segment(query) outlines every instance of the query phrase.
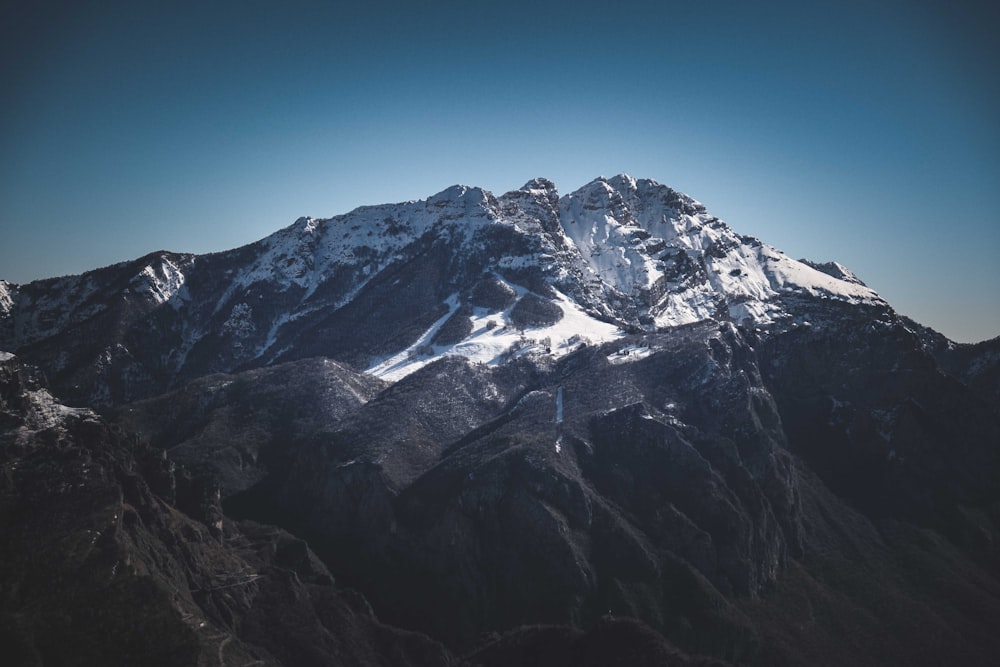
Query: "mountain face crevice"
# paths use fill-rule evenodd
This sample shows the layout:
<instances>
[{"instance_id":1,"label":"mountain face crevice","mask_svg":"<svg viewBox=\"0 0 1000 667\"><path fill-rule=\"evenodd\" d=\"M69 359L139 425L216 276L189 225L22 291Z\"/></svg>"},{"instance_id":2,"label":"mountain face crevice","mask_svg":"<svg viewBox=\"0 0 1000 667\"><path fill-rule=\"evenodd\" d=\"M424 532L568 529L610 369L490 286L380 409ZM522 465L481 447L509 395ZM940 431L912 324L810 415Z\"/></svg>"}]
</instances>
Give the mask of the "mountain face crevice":
<instances>
[{"instance_id":1,"label":"mountain face crevice","mask_svg":"<svg viewBox=\"0 0 1000 667\"><path fill-rule=\"evenodd\" d=\"M622 175L594 181L564 196L545 178L499 196L457 185L424 200L366 207L328 219L304 218L262 240L228 252L199 256L162 252L84 274L14 286L0 280L0 521L9 539L0 554L0 636L15 648L16 665L66 661L82 645L79 662L326 664L604 664L600 656L628 656L629 664L875 665L888 664L991 664L1000 651L1000 396L998 340L963 346L901 316L847 268L833 262L796 261L756 238L738 234L696 200L655 182Z\"/></svg>"}]
</instances>

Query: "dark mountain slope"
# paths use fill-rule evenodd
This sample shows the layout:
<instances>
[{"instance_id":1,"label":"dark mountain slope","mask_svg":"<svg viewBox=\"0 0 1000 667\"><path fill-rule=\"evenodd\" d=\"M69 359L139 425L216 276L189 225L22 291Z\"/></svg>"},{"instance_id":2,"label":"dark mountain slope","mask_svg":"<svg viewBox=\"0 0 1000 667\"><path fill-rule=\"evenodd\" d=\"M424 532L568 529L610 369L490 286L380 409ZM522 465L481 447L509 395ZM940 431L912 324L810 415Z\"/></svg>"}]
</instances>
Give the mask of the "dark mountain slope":
<instances>
[{"instance_id":1,"label":"dark mountain slope","mask_svg":"<svg viewBox=\"0 0 1000 667\"><path fill-rule=\"evenodd\" d=\"M276 528L224 520L215 487L208 487L129 435L110 427L90 412L65 408L52 400L27 369L12 359L0 362L0 528L5 536L0 549L0 637L5 665L73 664L193 665L197 664L396 665L446 665L454 662L443 647L422 636L378 624L360 595L336 586L328 572L301 541Z\"/></svg>"},{"instance_id":2,"label":"dark mountain slope","mask_svg":"<svg viewBox=\"0 0 1000 667\"><path fill-rule=\"evenodd\" d=\"M374 397L387 385L376 378L359 374L329 359L312 359L249 371L236 375L214 374L156 398L132 404L116 412L117 420L128 429L141 434L155 447L167 450L172 458L211 477L219 484L223 497L252 487L273 472L287 467L295 447L319 428L328 428Z\"/></svg>"},{"instance_id":3,"label":"dark mountain slope","mask_svg":"<svg viewBox=\"0 0 1000 667\"><path fill-rule=\"evenodd\" d=\"M847 311L839 325L801 327L764 341L726 325L698 325L582 350L555 362L542 354L492 369L449 358L427 366L335 419L315 420L313 432L285 431L294 441L279 475L227 501L231 511L276 522L307 538L341 577L365 591L382 617L461 647L486 632L531 623L570 623L587 628L608 612L642 619L684 650L758 664L877 664L905 660L928 665L958 657L987 665L995 642L987 629L1000 611L995 554L996 518L996 423L989 406L937 367L905 330L877 327L865 332ZM911 462L896 471L886 467L890 442L923 443ZM893 407L929 403L966 407L885 421ZM272 411L296 409L277 384ZM803 625L791 611L804 605L820 617ZM163 425L161 432L184 432L183 420ZM851 420L831 418L850 404Z\"/></svg>"}]
</instances>

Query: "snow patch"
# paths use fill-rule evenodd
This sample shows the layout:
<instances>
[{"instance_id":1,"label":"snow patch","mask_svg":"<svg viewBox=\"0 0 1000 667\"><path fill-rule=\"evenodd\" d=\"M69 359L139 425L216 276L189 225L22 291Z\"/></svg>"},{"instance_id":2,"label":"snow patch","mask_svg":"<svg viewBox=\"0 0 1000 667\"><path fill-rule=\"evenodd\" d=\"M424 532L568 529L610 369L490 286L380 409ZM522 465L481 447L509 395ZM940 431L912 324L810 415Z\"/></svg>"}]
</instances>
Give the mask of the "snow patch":
<instances>
[{"instance_id":1,"label":"snow patch","mask_svg":"<svg viewBox=\"0 0 1000 667\"><path fill-rule=\"evenodd\" d=\"M56 401L48 391L42 389L25 392L30 405L25 425L32 430L39 430L56 427L68 418L74 416L93 416L94 412L85 408L71 408Z\"/></svg>"},{"instance_id":2,"label":"snow patch","mask_svg":"<svg viewBox=\"0 0 1000 667\"><path fill-rule=\"evenodd\" d=\"M14 306L13 291L11 284L4 280L0 280L0 315L4 316L10 313Z\"/></svg>"},{"instance_id":3,"label":"snow patch","mask_svg":"<svg viewBox=\"0 0 1000 667\"><path fill-rule=\"evenodd\" d=\"M654 309L655 314L653 318L655 326L662 329L703 321L713 318L718 313L718 295L707 282L679 293L667 293Z\"/></svg>"},{"instance_id":4,"label":"snow patch","mask_svg":"<svg viewBox=\"0 0 1000 667\"><path fill-rule=\"evenodd\" d=\"M608 361L613 364L621 364L638 361L646 358L654 354L657 350L656 348L637 344L632 344L624 347L607 356Z\"/></svg>"},{"instance_id":5,"label":"snow patch","mask_svg":"<svg viewBox=\"0 0 1000 667\"><path fill-rule=\"evenodd\" d=\"M852 303L885 303L873 290L860 283L836 278L801 262L792 260L782 255L769 263L768 277L774 290L789 292L805 292L812 296L821 296L833 297Z\"/></svg>"},{"instance_id":6,"label":"snow patch","mask_svg":"<svg viewBox=\"0 0 1000 667\"><path fill-rule=\"evenodd\" d=\"M159 304L170 302L174 308L178 308L180 304L171 300L182 291L185 281L185 276L180 268L165 256L161 255L159 265L149 264L131 280L131 286L138 291L145 291Z\"/></svg>"},{"instance_id":7,"label":"snow patch","mask_svg":"<svg viewBox=\"0 0 1000 667\"><path fill-rule=\"evenodd\" d=\"M440 318L414 343L404 350L377 363L364 372L386 380L395 381L421 368L440 356L422 357L418 354L418 350L426 348L437 333L457 309L460 302L457 293L447 298L448 311Z\"/></svg>"},{"instance_id":8,"label":"snow patch","mask_svg":"<svg viewBox=\"0 0 1000 667\"><path fill-rule=\"evenodd\" d=\"M542 354L556 357L563 356L587 344L598 344L617 339L625 335L617 326L595 319L563 293L553 289L556 298L554 302L562 311L562 318L553 325L519 330L510 323L509 315L513 306L500 313L491 313L483 309L474 309L471 319L473 328L470 334L460 342L449 345L429 345L430 341L459 305L458 294L448 298L449 312L440 319L415 343L405 350L375 364L364 372L394 382L444 356L461 356L471 361L494 366L513 358L529 354ZM515 290L520 298L529 291L525 288L508 282L497 276L498 280ZM425 355L417 354L418 350L430 351Z\"/></svg>"}]
</instances>

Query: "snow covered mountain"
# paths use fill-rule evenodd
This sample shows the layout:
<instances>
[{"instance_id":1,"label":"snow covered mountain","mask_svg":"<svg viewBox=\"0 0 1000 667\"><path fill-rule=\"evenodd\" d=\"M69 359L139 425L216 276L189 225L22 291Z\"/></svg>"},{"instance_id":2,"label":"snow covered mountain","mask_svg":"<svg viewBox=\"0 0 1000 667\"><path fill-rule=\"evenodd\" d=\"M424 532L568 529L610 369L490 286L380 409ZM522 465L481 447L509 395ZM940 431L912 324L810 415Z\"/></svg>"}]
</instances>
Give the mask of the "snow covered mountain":
<instances>
[{"instance_id":1,"label":"snow covered mountain","mask_svg":"<svg viewBox=\"0 0 1000 667\"><path fill-rule=\"evenodd\" d=\"M636 332L652 332L712 319L754 329L780 329L811 323L815 306L834 301L891 313L886 302L843 267L795 261L769 245L737 233L693 199L655 182L622 175L609 179L600 178L561 198L552 183L540 178L499 197L476 187L454 186L424 200L362 208L330 219L305 218L256 243L224 253L198 256L162 252L86 274L19 285L0 282L0 349L17 351L50 370L52 381L68 399L88 404L105 404L144 397L208 372L234 370L316 355L331 356L393 381L442 356L455 355L490 364L532 351L561 356L584 343L603 343Z\"/></svg>"},{"instance_id":2,"label":"snow covered mountain","mask_svg":"<svg viewBox=\"0 0 1000 667\"><path fill-rule=\"evenodd\" d=\"M206 661L276 664L611 664L739 664L768 665L995 664L1000 602L1000 340L963 346L904 318L840 264L797 261L756 239L738 234L691 198L654 182L623 176L596 180L563 197L543 178L500 196L458 185L422 201L367 207L328 219L303 218L261 241L226 252L200 256L161 252L75 276L0 287L0 497L7 545L0 555L0 572L13 573L0 591L35 591L0 595L0 637L19 637L19 651L64 662L63 643L46 640L52 627L98 662L134 661L135 627L170 627L164 643ZM111 576L120 588L112 617L88 618ZM50 571L85 573L71 589L50 583ZM40 550L53 555L39 570L29 557ZM113 646L89 638L123 633Z\"/></svg>"}]
</instances>

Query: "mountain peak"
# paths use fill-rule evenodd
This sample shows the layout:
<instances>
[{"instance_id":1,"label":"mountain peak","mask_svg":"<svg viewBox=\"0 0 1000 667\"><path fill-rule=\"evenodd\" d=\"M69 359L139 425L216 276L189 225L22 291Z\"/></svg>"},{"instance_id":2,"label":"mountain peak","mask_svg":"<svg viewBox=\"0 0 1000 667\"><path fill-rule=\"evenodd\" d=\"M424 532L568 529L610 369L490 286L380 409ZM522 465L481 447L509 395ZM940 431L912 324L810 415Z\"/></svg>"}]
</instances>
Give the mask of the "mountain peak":
<instances>
[{"instance_id":1,"label":"mountain peak","mask_svg":"<svg viewBox=\"0 0 1000 667\"><path fill-rule=\"evenodd\" d=\"M519 189L521 191L531 192L540 191L547 193L556 193L557 191L556 185L551 181L543 177L538 177L529 181Z\"/></svg>"},{"instance_id":2,"label":"mountain peak","mask_svg":"<svg viewBox=\"0 0 1000 667\"><path fill-rule=\"evenodd\" d=\"M461 201L467 203L478 203L487 199L487 192L481 188L459 184L451 186L440 192L428 198L428 203L435 203L451 201Z\"/></svg>"},{"instance_id":3,"label":"mountain peak","mask_svg":"<svg viewBox=\"0 0 1000 667\"><path fill-rule=\"evenodd\" d=\"M846 267L838 262L834 261L824 262L815 262L802 258L799 262L839 280L862 286L867 286L856 274Z\"/></svg>"},{"instance_id":4,"label":"mountain peak","mask_svg":"<svg viewBox=\"0 0 1000 667\"><path fill-rule=\"evenodd\" d=\"M637 190L638 181L627 173L621 173L605 181L616 190L623 191L633 191ZM646 182L655 184L655 181L646 181Z\"/></svg>"}]
</instances>

